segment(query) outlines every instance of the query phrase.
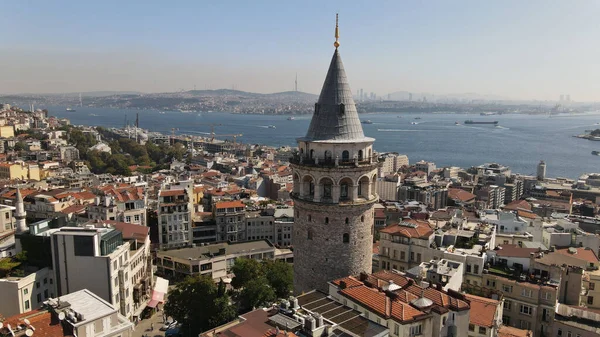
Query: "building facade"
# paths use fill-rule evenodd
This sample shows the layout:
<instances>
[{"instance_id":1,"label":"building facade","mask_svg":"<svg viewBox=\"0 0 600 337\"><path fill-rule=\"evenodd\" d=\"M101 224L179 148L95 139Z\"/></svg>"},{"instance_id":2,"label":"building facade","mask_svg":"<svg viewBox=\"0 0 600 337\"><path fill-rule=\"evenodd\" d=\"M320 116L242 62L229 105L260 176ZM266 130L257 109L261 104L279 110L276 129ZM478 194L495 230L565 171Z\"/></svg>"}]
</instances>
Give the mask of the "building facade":
<instances>
[{"instance_id":1,"label":"building facade","mask_svg":"<svg viewBox=\"0 0 600 337\"><path fill-rule=\"evenodd\" d=\"M327 291L327 282L340 277L372 271L372 256L374 212L374 205L378 199L376 192L378 161L373 152L373 138L365 137L361 125L339 52L336 40L336 48L306 136L298 139L298 152L291 158L294 186L292 197L295 209L293 242L294 250L294 286L296 294L315 289Z\"/></svg>"}]
</instances>

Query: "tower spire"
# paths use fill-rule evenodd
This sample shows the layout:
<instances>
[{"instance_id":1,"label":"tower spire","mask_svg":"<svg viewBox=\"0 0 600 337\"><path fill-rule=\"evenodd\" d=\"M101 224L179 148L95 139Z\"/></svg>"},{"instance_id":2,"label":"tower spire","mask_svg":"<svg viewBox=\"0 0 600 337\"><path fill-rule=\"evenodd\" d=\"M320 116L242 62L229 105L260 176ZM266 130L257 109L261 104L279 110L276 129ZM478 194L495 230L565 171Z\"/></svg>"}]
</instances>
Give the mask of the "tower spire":
<instances>
[{"instance_id":1,"label":"tower spire","mask_svg":"<svg viewBox=\"0 0 600 337\"><path fill-rule=\"evenodd\" d=\"M15 205L16 209L15 211L16 227L16 233L22 233L27 232L28 228L26 224L26 212L24 208L24 202L19 188L17 188L16 195L16 201Z\"/></svg>"},{"instance_id":2,"label":"tower spire","mask_svg":"<svg viewBox=\"0 0 600 337\"><path fill-rule=\"evenodd\" d=\"M340 44L338 40L339 38L338 18L338 14L336 12L336 19L335 36L336 41L335 39L334 45L336 49L336 51Z\"/></svg>"}]
</instances>

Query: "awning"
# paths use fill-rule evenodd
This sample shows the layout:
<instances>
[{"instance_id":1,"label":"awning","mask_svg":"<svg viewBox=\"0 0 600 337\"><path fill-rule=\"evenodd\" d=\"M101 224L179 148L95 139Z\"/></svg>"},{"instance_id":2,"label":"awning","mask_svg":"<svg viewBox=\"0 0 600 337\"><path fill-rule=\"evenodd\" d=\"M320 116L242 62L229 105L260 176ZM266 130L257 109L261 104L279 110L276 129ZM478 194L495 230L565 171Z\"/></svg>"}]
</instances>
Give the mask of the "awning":
<instances>
[{"instance_id":1,"label":"awning","mask_svg":"<svg viewBox=\"0 0 600 337\"><path fill-rule=\"evenodd\" d=\"M154 289L152 295L152 297L148 304L149 307L155 308L158 303L160 303L164 302L164 296L168 291L168 289L169 281L165 279L158 277L157 277Z\"/></svg>"}]
</instances>

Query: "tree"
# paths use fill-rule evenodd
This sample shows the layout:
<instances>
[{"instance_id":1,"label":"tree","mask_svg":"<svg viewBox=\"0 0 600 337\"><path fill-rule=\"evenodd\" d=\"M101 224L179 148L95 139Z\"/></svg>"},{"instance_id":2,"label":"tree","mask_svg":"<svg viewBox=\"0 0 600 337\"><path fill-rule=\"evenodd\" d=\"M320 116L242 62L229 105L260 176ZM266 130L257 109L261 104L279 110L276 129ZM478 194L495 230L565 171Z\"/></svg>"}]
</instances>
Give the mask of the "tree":
<instances>
[{"instance_id":1,"label":"tree","mask_svg":"<svg viewBox=\"0 0 600 337\"><path fill-rule=\"evenodd\" d=\"M225 294L218 297L218 290L216 285L210 276L204 275L189 276L173 290L169 292L168 300L164 307L166 314L172 317L182 324L182 329L188 333L195 334L208 330L228 322L235 318L236 314L235 308L230 305L230 298Z\"/></svg>"},{"instance_id":2,"label":"tree","mask_svg":"<svg viewBox=\"0 0 600 337\"><path fill-rule=\"evenodd\" d=\"M27 148L27 144L25 143L26 142L20 141L15 144L14 149L16 151L22 151L26 149Z\"/></svg>"},{"instance_id":3,"label":"tree","mask_svg":"<svg viewBox=\"0 0 600 337\"><path fill-rule=\"evenodd\" d=\"M248 309L249 310L261 306L265 305L273 301L277 298L274 290L269 284L267 280L264 276L260 276L262 277L254 278L248 281L245 286L242 290L239 297L240 299L242 308Z\"/></svg>"},{"instance_id":4,"label":"tree","mask_svg":"<svg viewBox=\"0 0 600 337\"><path fill-rule=\"evenodd\" d=\"M291 265L283 261L266 260L268 261L263 262L264 267L267 281L273 289L275 293L278 298L285 298L289 296L293 288L293 269Z\"/></svg>"},{"instance_id":5,"label":"tree","mask_svg":"<svg viewBox=\"0 0 600 337\"><path fill-rule=\"evenodd\" d=\"M251 280L259 278L264 275L262 266L260 262L254 259L240 258L236 258L232 271L235 276L231 283L234 288L239 289L245 287Z\"/></svg>"}]
</instances>

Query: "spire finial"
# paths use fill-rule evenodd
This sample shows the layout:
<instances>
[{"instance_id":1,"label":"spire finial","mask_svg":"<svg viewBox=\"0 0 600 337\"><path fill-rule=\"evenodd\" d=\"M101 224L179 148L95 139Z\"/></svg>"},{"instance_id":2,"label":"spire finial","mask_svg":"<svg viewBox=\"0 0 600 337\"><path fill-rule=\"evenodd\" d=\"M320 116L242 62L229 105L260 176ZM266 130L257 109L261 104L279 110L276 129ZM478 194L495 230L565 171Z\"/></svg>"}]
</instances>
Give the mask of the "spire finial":
<instances>
[{"instance_id":1,"label":"spire finial","mask_svg":"<svg viewBox=\"0 0 600 337\"><path fill-rule=\"evenodd\" d=\"M339 38L338 18L338 14L336 12L336 19L335 36L336 41L335 39L334 45L336 49L338 48L340 44L338 40Z\"/></svg>"}]
</instances>

